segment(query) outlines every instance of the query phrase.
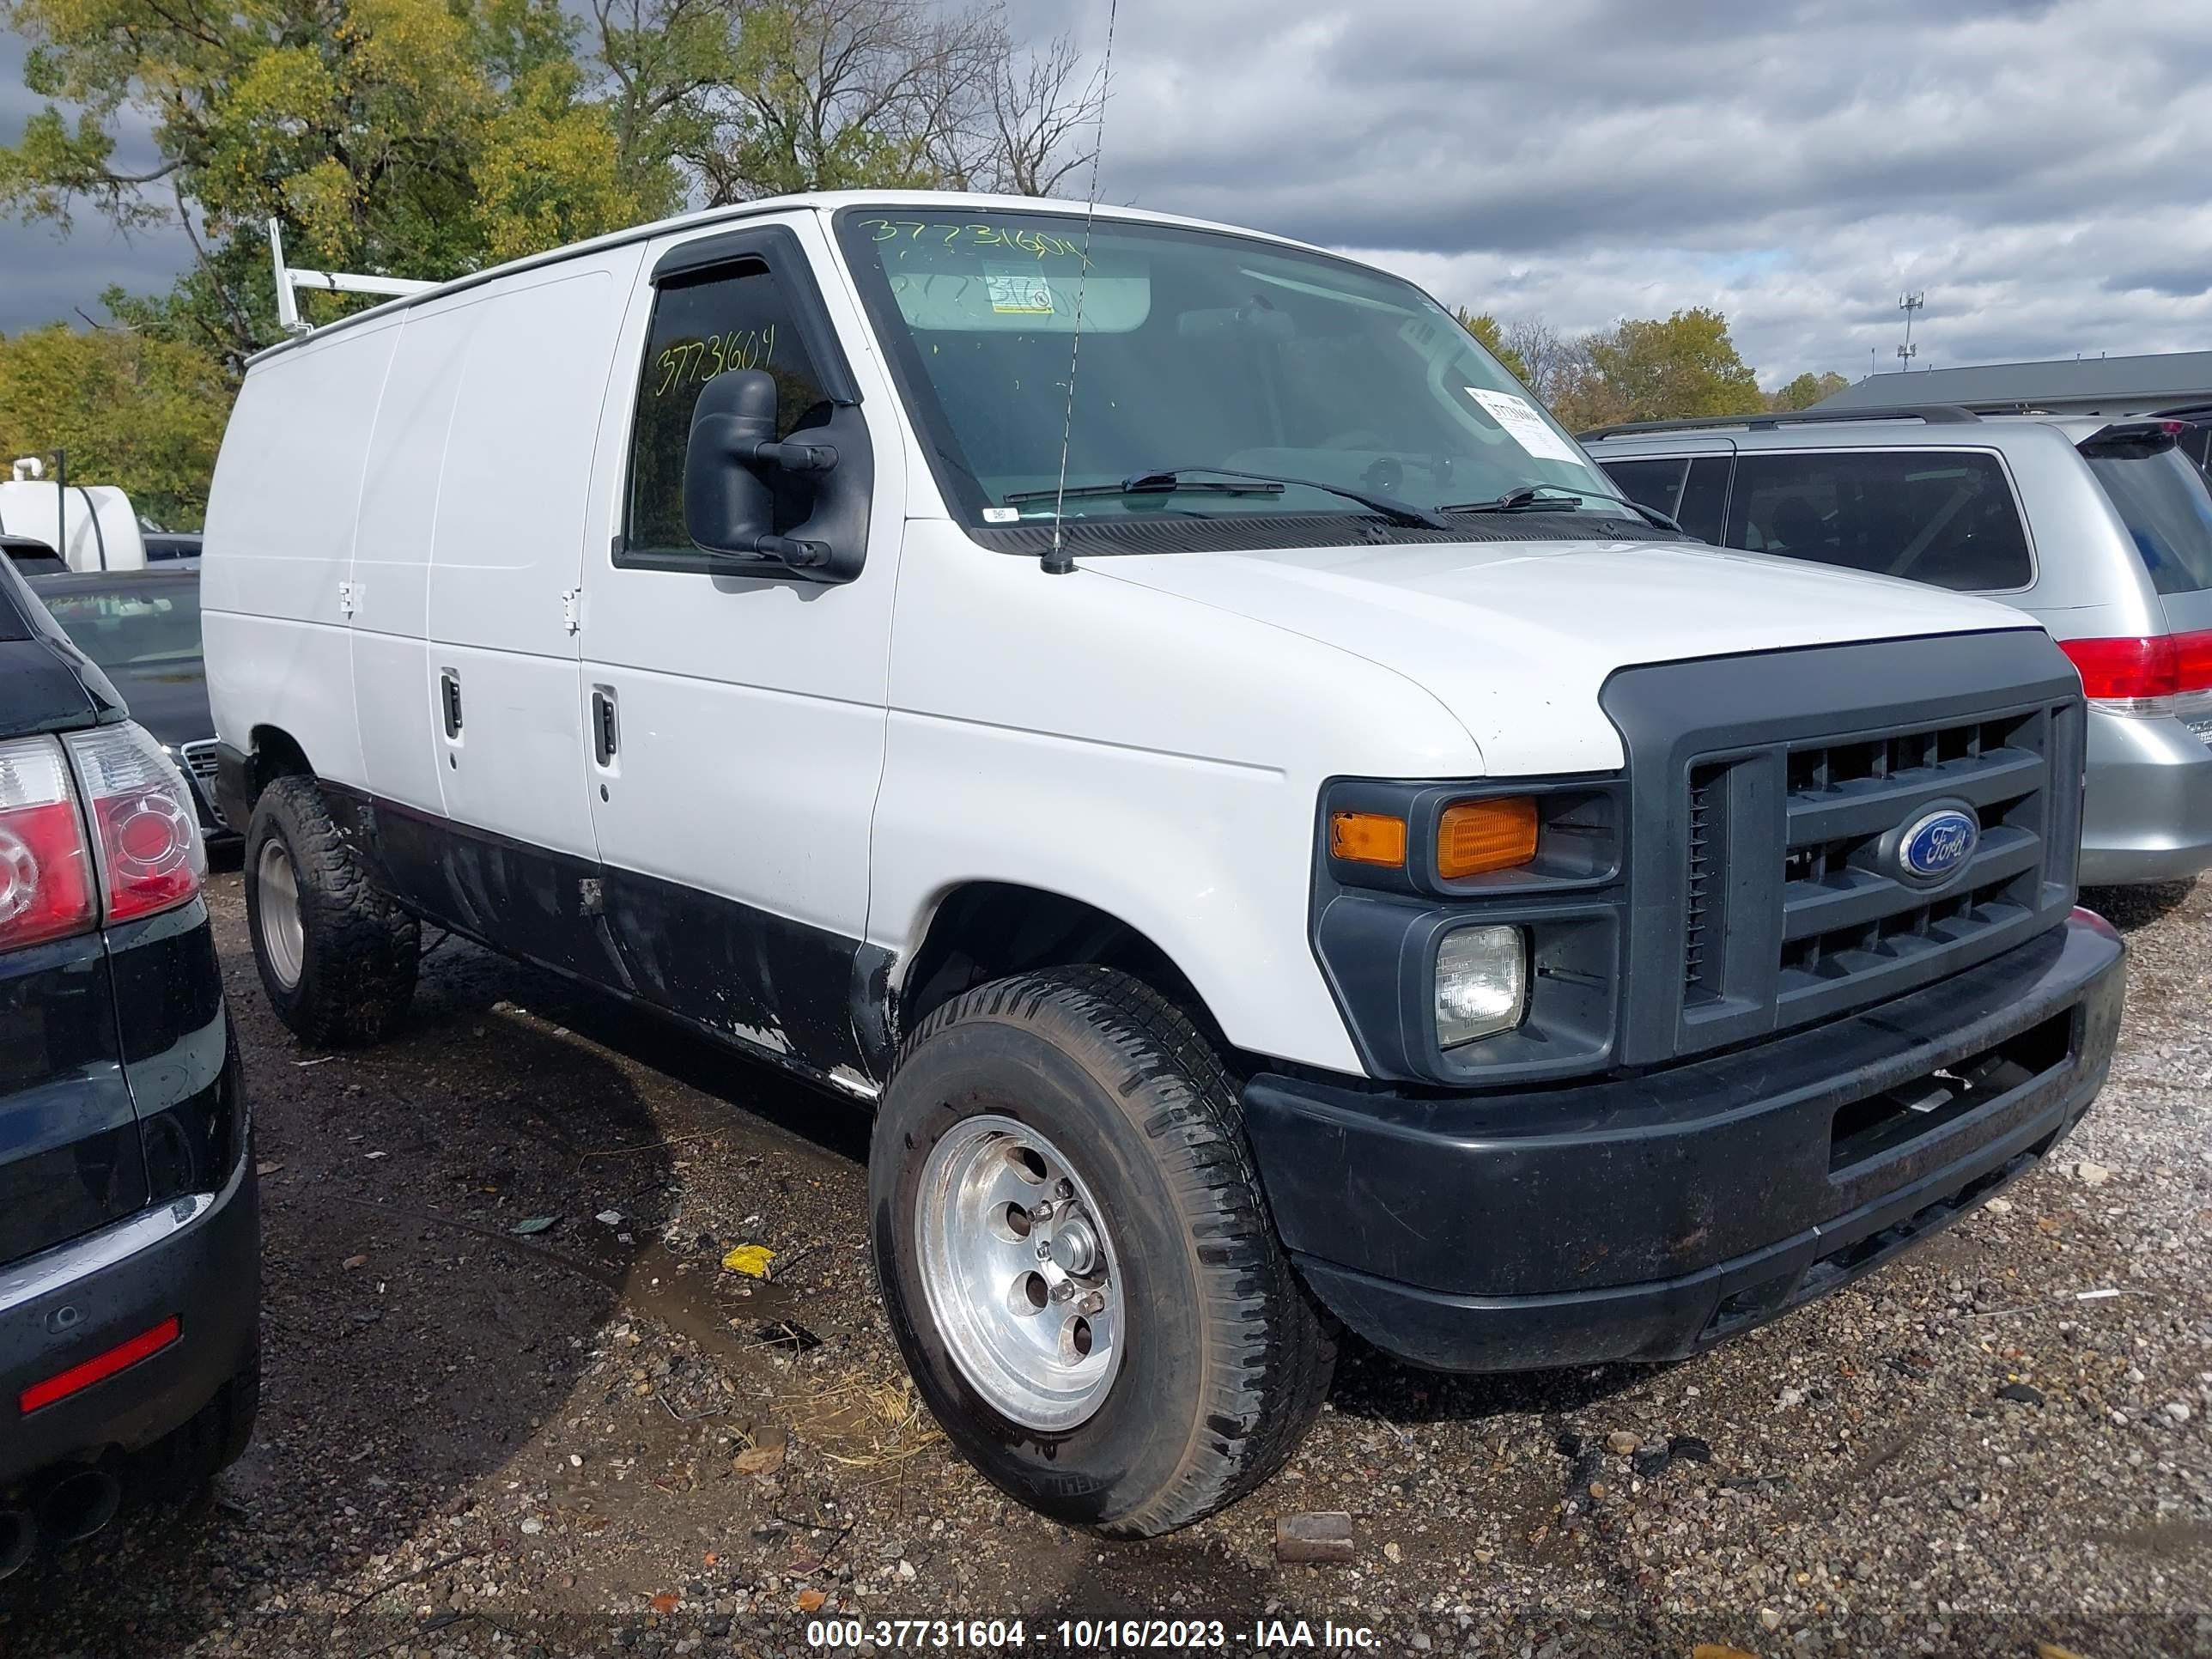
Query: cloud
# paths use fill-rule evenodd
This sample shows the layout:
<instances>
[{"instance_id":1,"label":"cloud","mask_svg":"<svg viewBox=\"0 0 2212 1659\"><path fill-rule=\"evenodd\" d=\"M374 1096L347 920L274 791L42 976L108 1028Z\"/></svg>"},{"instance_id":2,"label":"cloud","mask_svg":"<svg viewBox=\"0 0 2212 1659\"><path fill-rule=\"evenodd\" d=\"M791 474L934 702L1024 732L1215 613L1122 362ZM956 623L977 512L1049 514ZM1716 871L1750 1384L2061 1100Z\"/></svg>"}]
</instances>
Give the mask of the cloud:
<instances>
[{"instance_id":1,"label":"cloud","mask_svg":"<svg viewBox=\"0 0 2212 1659\"><path fill-rule=\"evenodd\" d=\"M2212 343L2212 210L2197 182L2212 145L2212 6L2112 0L1120 0L1102 196L1269 229L1360 253L1418 279L1445 301L1579 330L1692 305L1717 306L1770 386L1802 371L1895 367L1902 289L1927 294L1914 331L1922 364L2198 348ZM105 282L159 289L187 252L173 236L118 244L88 221L64 245L43 228L0 229L0 329L89 309ZM1094 53L1102 46L1107 0L1010 0L1013 27L1033 39L1066 30ZM10 137L33 103L19 85L20 43L0 34L0 139Z\"/></svg>"},{"instance_id":2,"label":"cloud","mask_svg":"<svg viewBox=\"0 0 2212 1659\"><path fill-rule=\"evenodd\" d=\"M1921 363L2194 348L2207 343L2212 228L2196 178L2212 144L2212 7L2022 0L1782 0L1651 5L1628 0L1360 0L1358 4L1273 0L1121 0L1102 187L1104 198L1266 228L1360 253L1417 278L1446 301L1577 330L1701 303L1727 311L1738 343L1771 385L1803 370L1894 368L1901 289L1928 294L1915 329ZM1088 9L1043 0L1022 15L1045 28L1078 21L1094 51L1100 30Z\"/></svg>"},{"instance_id":3,"label":"cloud","mask_svg":"<svg viewBox=\"0 0 2212 1659\"><path fill-rule=\"evenodd\" d=\"M76 215L74 228L65 237L52 225L0 219L0 334L61 320L76 322L78 308L97 320L106 320L98 296L112 284L138 293L158 293L169 286L191 258L190 246L179 231L150 232L125 239L88 210ZM14 142L27 118L45 106L21 82L25 43L16 35L0 29L0 142Z\"/></svg>"}]
</instances>

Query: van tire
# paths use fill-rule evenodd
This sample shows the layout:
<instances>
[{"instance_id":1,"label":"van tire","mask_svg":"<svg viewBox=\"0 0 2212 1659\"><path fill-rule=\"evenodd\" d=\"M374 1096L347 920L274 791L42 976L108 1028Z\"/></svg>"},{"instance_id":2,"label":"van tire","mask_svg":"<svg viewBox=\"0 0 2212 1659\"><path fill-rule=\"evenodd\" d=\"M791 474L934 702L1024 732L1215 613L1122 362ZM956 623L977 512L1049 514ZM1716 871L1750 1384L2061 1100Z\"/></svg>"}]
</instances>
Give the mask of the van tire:
<instances>
[{"instance_id":1,"label":"van tire","mask_svg":"<svg viewBox=\"0 0 2212 1659\"><path fill-rule=\"evenodd\" d=\"M258 795L246 836L243 869L248 930L262 986L280 1020L303 1042L325 1048L375 1043L393 1029L411 1001L419 961L420 932L416 921L374 885L362 859L338 830L313 779L297 775L274 780ZM289 983L273 961L269 928L274 921L263 890L263 872L271 842L277 843L296 886L298 970Z\"/></svg>"},{"instance_id":2,"label":"van tire","mask_svg":"<svg viewBox=\"0 0 2212 1659\"><path fill-rule=\"evenodd\" d=\"M874 1125L869 1170L872 1244L892 1329L923 1398L957 1449L998 1486L1047 1516L1120 1537L1156 1536L1199 1520L1249 1494L1279 1469L1301 1441L1324 1401L1335 1361L1333 1333L1279 1248L1243 1131L1237 1089L1213 1048L1184 1012L1139 981L1099 966L1031 971L974 988L933 1011L904 1042ZM1121 1337L1119 1369L1088 1416L1066 1430L1027 1427L996 1409L953 1358L924 1284L919 1218L930 1153L955 1130L981 1117L1013 1121L1060 1151L1094 1202L1110 1248Z\"/></svg>"}]
</instances>

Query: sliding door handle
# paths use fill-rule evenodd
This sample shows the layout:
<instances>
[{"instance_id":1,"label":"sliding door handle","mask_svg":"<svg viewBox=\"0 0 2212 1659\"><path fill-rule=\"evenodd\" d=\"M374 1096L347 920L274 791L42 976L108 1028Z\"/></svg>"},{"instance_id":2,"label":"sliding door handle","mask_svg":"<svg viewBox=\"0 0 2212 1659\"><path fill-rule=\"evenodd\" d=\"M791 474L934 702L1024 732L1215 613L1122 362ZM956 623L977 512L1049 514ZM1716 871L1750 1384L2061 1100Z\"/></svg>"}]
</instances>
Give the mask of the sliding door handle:
<instances>
[{"instance_id":1,"label":"sliding door handle","mask_svg":"<svg viewBox=\"0 0 2212 1659\"><path fill-rule=\"evenodd\" d=\"M594 686L592 695L592 712L594 757L603 769L611 765L618 750L618 735L615 692L611 687Z\"/></svg>"}]
</instances>

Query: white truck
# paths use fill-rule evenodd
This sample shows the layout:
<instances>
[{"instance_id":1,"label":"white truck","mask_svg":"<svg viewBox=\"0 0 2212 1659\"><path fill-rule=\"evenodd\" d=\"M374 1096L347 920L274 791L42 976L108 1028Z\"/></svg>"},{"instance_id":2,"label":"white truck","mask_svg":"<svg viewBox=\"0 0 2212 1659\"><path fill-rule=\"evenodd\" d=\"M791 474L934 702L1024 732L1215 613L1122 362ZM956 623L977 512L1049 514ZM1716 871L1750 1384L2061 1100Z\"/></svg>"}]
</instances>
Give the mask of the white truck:
<instances>
[{"instance_id":1,"label":"white truck","mask_svg":"<svg viewBox=\"0 0 2212 1659\"><path fill-rule=\"evenodd\" d=\"M1166 1531L1248 1492L1289 1455L1323 1399L1343 1328L1418 1365L1471 1371L1684 1356L1851 1280L2032 1168L2087 1109L2112 1057L2124 970L2115 933L2075 903L2084 708L2073 668L2018 611L1893 580L1702 547L1628 502L1444 309L1404 281L1306 246L1155 215L964 196L868 194L758 201L616 234L405 297L267 351L250 365L214 480L204 569L208 673L262 984L287 1024L313 1042L373 1042L404 1012L426 921L684 1019L732 1048L874 1105L867 1228L896 1338L933 1413L989 1479L1048 1514L1125 1536Z\"/></svg>"}]
</instances>

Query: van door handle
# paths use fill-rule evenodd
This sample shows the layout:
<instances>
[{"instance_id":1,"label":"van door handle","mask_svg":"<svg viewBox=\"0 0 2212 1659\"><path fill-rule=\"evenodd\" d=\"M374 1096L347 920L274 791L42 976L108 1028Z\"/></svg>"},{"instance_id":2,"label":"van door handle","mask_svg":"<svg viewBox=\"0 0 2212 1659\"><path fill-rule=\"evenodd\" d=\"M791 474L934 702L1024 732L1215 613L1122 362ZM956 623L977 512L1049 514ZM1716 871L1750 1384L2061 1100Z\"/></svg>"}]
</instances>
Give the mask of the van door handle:
<instances>
[{"instance_id":1,"label":"van door handle","mask_svg":"<svg viewBox=\"0 0 2212 1659\"><path fill-rule=\"evenodd\" d=\"M449 668L441 670L440 678L444 732L448 739L457 739L460 735L463 726L461 689L457 672Z\"/></svg>"},{"instance_id":2,"label":"van door handle","mask_svg":"<svg viewBox=\"0 0 2212 1659\"><path fill-rule=\"evenodd\" d=\"M592 696L594 753L597 763L603 768L610 766L618 748L615 693L611 688L594 686Z\"/></svg>"}]
</instances>

